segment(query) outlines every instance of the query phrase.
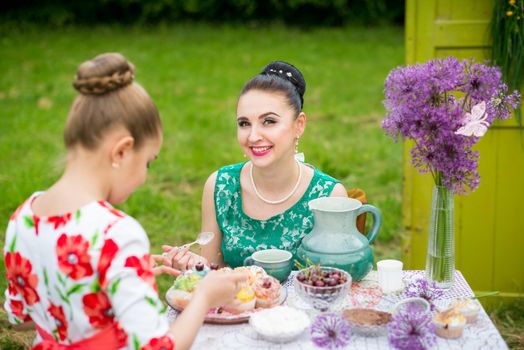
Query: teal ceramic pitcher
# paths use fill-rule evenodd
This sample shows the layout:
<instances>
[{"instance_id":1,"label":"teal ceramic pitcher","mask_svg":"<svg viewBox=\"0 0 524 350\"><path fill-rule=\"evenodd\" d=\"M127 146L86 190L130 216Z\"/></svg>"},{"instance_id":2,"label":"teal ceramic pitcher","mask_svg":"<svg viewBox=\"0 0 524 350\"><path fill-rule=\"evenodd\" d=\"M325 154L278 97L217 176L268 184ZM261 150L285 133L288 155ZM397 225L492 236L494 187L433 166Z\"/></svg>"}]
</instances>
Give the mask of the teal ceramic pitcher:
<instances>
[{"instance_id":1,"label":"teal ceramic pitcher","mask_svg":"<svg viewBox=\"0 0 524 350\"><path fill-rule=\"evenodd\" d=\"M370 245L375 239L379 231L382 220L380 210L372 205L363 204L355 199L343 197L324 197L310 201L309 206L313 213L314 219L314 225L312 231L304 237L297 251L298 258L303 265L309 261L325 266L335 267L346 271L351 274L353 281L359 281L372 269L374 258ZM373 225L367 237L360 233L355 225L358 214L370 212L373 218Z\"/></svg>"}]
</instances>

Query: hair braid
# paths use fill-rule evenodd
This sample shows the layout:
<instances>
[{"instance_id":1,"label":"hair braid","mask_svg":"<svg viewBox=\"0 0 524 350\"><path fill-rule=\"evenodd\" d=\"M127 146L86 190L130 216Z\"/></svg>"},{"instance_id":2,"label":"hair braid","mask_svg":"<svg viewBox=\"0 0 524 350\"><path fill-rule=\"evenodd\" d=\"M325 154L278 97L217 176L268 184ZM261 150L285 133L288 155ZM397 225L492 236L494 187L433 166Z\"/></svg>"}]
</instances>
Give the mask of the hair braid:
<instances>
[{"instance_id":1,"label":"hair braid","mask_svg":"<svg viewBox=\"0 0 524 350\"><path fill-rule=\"evenodd\" d=\"M114 72L111 76L93 77L82 79L77 78L73 83L73 87L81 93L87 95L100 95L117 89L125 86L133 82L134 78L133 70L129 69L123 72Z\"/></svg>"}]
</instances>

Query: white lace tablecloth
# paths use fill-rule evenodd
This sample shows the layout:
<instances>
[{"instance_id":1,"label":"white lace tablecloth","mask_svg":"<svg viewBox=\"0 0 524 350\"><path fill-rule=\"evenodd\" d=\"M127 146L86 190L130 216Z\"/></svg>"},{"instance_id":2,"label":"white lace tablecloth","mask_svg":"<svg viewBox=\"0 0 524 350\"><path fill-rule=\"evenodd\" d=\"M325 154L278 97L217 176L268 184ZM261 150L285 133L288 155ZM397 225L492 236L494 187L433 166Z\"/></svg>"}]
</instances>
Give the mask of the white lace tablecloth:
<instances>
[{"instance_id":1,"label":"white lace tablecloth","mask_svg":"<svg viewBox=\"0 0 524 350\"><path fill-rule=\"evenodd\" d=\"M297 339L289 343L277 344L266 341L256 333L248 322L239 324L229 325L204 324L199 333L191 349L195 350L224 349L318 349L310 339L308 330L304 331ZM481 308L477 322L473 324L467 324L461 338L454 340L447 340L437 336L437 344L431 349L469 349L476 350L485 349L500 350L509 349L483 308ZM333 307L333 311L341 310L349 307L372 307L386 311L391 311L392 306L400 299L400 295L382 295L377 285L377 276L376 271L372 271L361 282L353 283L351 292L343 302ZM468 297L473 296L473 292L460 272L456 270L455 281L452 288L445 292L442 298L436 302L437 307L444 308L455 298ZM389 344L386 336L372 337L365 337L354 334L346 349L381 349L393 349ZM287 290L287 296L285 304L304 310L313 319L318 312L302 301L294 291L292 284L292 276L284 285ZM424 276L424 271L403 271L405 283L414 278ZM168 316L170 322L174 321L178 313L169 307Z\"/></svg>"}]
</instances>

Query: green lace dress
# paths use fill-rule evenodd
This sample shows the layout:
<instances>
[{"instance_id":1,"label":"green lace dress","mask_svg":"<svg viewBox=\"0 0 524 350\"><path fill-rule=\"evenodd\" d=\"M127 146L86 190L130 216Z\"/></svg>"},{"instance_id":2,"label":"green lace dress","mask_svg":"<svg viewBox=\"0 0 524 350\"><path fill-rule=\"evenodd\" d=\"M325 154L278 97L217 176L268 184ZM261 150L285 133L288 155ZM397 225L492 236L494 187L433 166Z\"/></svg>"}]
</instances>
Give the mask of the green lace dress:
<instances>
[{"instance_id":1,"label":"green lace dress","mask_svg":"<svg viewBox=\"0 0 524 350\"><path fill-rule=\"evenodd\" d=\"M308 206L308 202L313 199L330 196L334 187L339 181L314 168L314 175L306 191L300 200L287 210L266 220L257 220L250 217L245 214L242 207L242 198L240 184L240 172L245 163L241 163L223 167L218 170L214 192L214 198L217 222L222 234L222 251L225 263L233 268L243 265L243 261L255 251L274 248L287 250L293 253L294 259L302 238L312 230L313 224L313 215Z\"/></svg>"}]
</instances>

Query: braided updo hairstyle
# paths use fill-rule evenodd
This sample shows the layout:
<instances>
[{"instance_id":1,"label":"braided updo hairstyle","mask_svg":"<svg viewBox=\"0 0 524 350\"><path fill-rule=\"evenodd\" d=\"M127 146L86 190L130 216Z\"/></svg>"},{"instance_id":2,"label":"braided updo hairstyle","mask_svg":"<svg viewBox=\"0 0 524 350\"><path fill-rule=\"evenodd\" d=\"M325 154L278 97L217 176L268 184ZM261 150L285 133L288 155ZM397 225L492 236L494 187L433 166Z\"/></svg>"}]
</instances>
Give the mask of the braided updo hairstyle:
<instances>
[{"instance_id":1,"label":"braided updo hairstyle","mask_svg":"<svg viewBox=\"0 0 524 350\"><path fill-rule=\"evenodd\" d=\"M112 128L120 125L126 128L134 139L134 147L139 148L145 139L152 137L159 137L161 133L161 123L158 110L154 103L142 86L134 81L134 66L125 57L118 53L104 53L79 65L73 85L80 94L75 98L69 113L64 133L65 146L70 149L80 144L87 149L96 149L106 132Z\"/></svg>"},{"instance_id":2,"label":"braided updo hairstyle","mask_svg":"<svg viewBox=\"0 0 524 350\"><path fill-rule=\"evenodd\" d=\"M300 71L293 65L282 61L274 61L265 66L261 73L249 80L244 86L240 95L241 96L251 90L258 90L283 93L289 104L294 110L296 113L296 117L301 112L304 104L304 95L306 88L306 83L304 78Z\"/></svg>"}]
</instances>

